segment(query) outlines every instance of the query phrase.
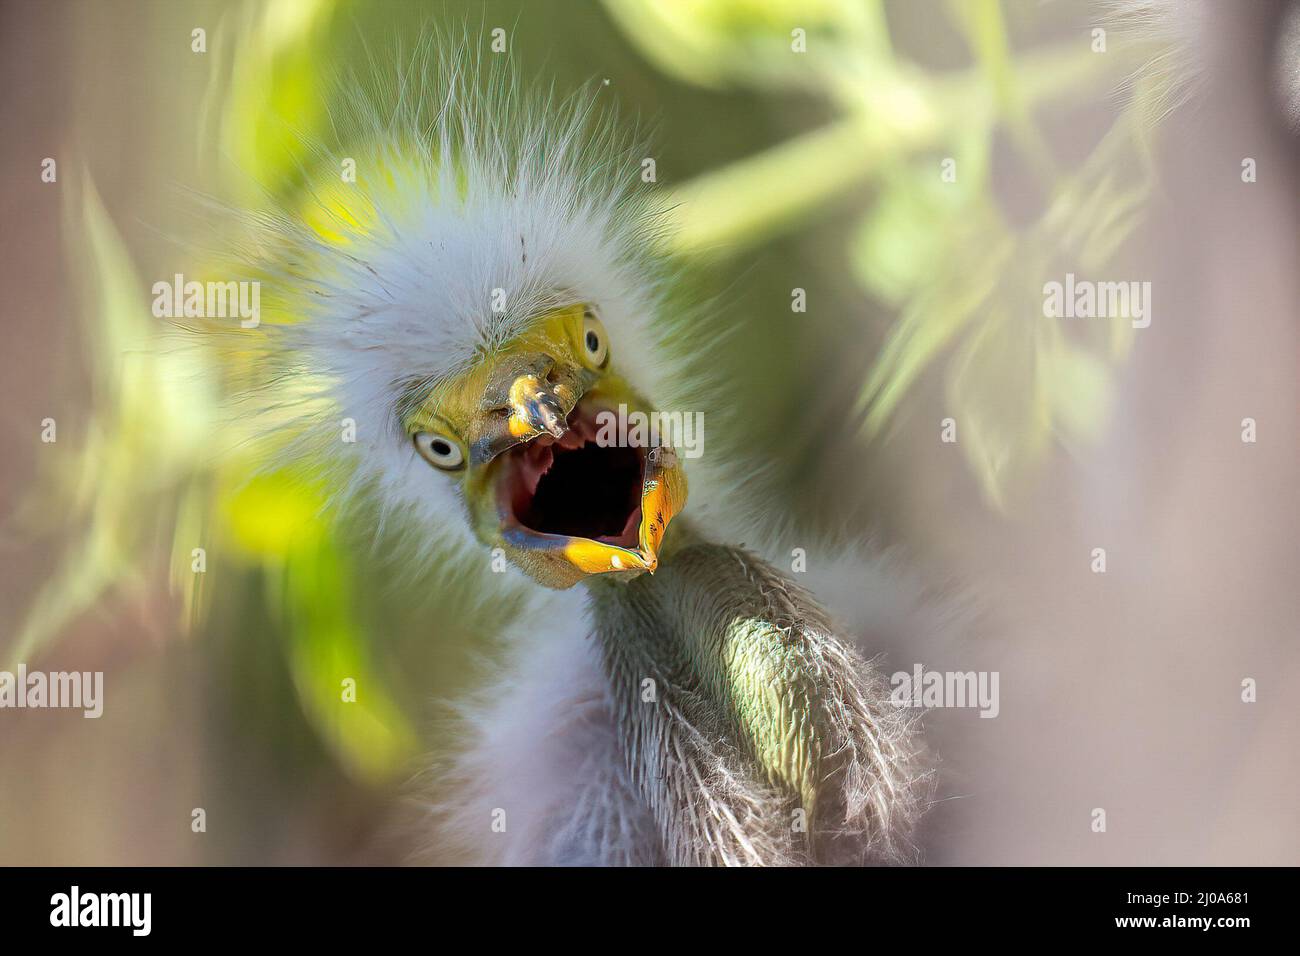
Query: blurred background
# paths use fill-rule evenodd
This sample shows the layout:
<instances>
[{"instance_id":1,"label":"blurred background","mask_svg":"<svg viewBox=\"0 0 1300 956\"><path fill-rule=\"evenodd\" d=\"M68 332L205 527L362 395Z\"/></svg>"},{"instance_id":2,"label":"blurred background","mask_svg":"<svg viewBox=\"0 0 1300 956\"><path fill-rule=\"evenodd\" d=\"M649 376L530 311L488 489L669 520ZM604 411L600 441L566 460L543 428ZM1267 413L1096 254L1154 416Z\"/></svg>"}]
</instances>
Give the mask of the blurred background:
<instances>
[{"instance_id":1,"label":"blurred background","mask_svg":"<svg viewBox=\"0 0 1300 956\"><path fill-rule=\"evenodd\" d=\"M1163 4L964 0L625 0L470 4L354 1L8 3L0 6L3 87L3 455L0 471L0 669L105 671L105 716L86 721L78 711L0 711L0 864L399 863L413 844L402 814L408 780L448 745L438 719L496 655L511 603L478 604L473 580L449 587L446 569L393 572L390 543L363 512L334 520L310 475L265 473L221 399L243 375L238 359L176 348L149 309L152 282L199 269L195 249L221 248L224 224L195 211L199 195L257 210L294 202L306 160L300 138L324 131L329 80L342 70L399 63L421 31L443 26L484 44L502 26L521 74L569 91L587 83L647 129L674 235L664 246L701 332L680 387L705 403L712 466L746 485L742 510L766 517L781 553L827 539L888 550L919 581L942 628L861 636L886 669L999 670L1001 715L934 710L924 724L940 765L940 799L922 831L927 863L1300 863L1297 608L1296 314L1300 296L1300 164L1283 88L1287 3L1174 4L1174 20L1153 15ZM1045 319L1043 284L1066 276L1153 283L1152 322ZM367 688L355 706L338 707L339 673ZM728 502L693 499L689 507L728 521ZM1258 681L1258 702L1242 703L1243 679ZM191 832L192 809L206 810L207 833ZM44 418L57 420L57 442L40 441ZM1096 807L1107 809L1107 833L1090 828ZM56 159L57 181L41 181L43 159Z\"/></svg>"}]
</instances>

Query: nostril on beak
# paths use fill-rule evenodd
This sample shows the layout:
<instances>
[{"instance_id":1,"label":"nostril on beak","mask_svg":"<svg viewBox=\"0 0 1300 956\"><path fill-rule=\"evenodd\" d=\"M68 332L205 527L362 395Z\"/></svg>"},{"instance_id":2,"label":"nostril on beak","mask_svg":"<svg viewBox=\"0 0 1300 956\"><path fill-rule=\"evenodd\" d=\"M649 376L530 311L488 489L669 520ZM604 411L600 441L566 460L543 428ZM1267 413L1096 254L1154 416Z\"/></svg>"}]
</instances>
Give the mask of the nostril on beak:
<instances>
[{"instance_id":1,"label":"nostril on beak","mask_svg":"<svg viewBox=\"0 0 1300 956\"><path fill-rule=\"evenodd\" d=\"M555 372L556 364L555 358L548 354L538 354L532 364L531 372L541 381L550 381Z\"/></svg>"}]
</instances>

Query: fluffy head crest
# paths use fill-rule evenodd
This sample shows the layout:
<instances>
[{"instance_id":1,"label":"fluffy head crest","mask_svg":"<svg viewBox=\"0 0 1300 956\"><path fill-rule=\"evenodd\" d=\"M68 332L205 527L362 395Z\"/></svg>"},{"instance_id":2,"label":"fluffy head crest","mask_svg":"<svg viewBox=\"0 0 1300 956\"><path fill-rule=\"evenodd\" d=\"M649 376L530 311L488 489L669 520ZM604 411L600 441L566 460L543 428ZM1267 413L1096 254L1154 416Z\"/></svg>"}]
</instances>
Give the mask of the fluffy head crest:
<instances>
[{"instance_id":1,"label":"fluffy head crest","mask_svg":"<svg viewBox=\"0 0 1300 956\"><path fill-rule=\"evenodd\" d=\"M655 343L649 331L657 304L655 269L649 255L656 226L632 144L591 89L567 98L524 92L502 56L476 55L434 37L423 44L405 74L370 83L341 82L329 100L333 141L309 146L314 162L292 207L247 218L254 230L241 258L262 280L263 325L254 331L266 383L251 394L294 435L293 454L309 453L325 465L348 469L344 488L378 484L384 505L427 505L442 525L464 524L438 496L450 494L401 434L398 409L414 395L459 372L510 340L540 311L580 301L595 304L610 335L619 369L641 390L655 395ZM356 442L339 445L340 421L355 421Z\"/></svg>"}]
</instances>

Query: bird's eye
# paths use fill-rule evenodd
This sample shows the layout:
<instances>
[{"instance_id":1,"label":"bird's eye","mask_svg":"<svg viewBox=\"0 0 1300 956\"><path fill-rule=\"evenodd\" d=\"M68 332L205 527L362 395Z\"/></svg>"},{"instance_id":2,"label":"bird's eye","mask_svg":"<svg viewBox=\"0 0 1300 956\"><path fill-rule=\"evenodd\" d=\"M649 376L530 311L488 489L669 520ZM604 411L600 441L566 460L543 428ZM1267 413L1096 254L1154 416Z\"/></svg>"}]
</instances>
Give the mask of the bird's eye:
<instances>
[{"instance_id":1,"label":"bird's eye","mask_svg":"<svg viewBox=\"0 0 1300 956\"><path fill-rule=\"evenodd\" d=\"M582 347L585 359L591 366L600 367L604 365L608 357L608 342L606 330L592 309L587 309L584 313Z\"/></svg>"},{"instance_id":2,"label":"bird's eye","mask_svg":"<svg viewBox=\"0 0 1300 956\"><path fill-rule=\"evenodd\" d=\"M421 456L436 467L449 471L459 469L464 463L464 455L458 443L439 434L427 432L419 432L414 435L414 443Z\"/></svg>"}]
</instances>

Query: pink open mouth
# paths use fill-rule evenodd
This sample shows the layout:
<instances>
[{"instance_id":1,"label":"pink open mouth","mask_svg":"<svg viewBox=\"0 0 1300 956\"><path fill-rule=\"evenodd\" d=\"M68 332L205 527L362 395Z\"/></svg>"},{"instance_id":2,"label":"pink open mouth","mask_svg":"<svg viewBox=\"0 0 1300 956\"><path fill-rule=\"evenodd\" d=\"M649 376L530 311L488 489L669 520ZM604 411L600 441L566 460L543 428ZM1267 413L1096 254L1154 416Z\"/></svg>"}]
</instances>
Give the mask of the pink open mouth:
<instances>
[{"instance_id":1,"label":"pink open mouth","mask_svg":"<svg viewBox=\"0 0 1300 956\"><path fill-rule=\"evenodd\" d=\"M539 534L584 538L630 549L638 546L646 449L596 444L597 427L595 417L600 408L581 400L567 418L568 431L558 439L545 433L502 454L501 502L508 520Z\"/></svg>"}]
</instances>

